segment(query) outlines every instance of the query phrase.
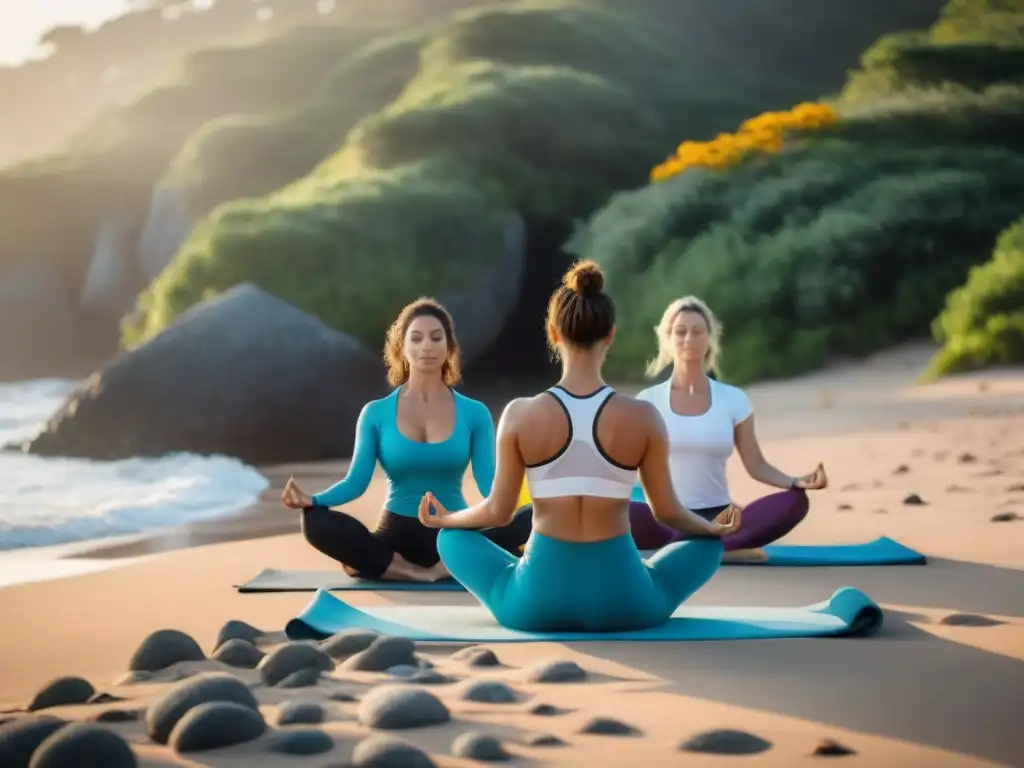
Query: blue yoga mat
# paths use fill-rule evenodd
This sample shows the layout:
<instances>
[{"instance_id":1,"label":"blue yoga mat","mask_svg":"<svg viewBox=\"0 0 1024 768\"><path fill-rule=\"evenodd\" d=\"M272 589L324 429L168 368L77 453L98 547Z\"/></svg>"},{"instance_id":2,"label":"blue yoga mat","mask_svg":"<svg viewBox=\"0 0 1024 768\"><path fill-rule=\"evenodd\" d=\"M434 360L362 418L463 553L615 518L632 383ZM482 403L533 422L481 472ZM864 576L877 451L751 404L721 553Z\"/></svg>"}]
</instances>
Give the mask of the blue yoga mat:
<instances>
[{"instance_id":1,"label":"blue yoga mat","mask_svg":"<svg viewBox=\"0 0 1024 768\"><path fill-rule=\"evenodd\" d=\"M753 566L868 566L926 564L926 558L919 553L889 538L883 537L871 542L856 544L824 546L792 545L771 545L765 548L768 559L764 562L738 563ZM237 586L239 592L315 591L319 589L334 591L366 590L385 591L463 591L461 584L451 580L433 583L423 583L403 581L375 581L352 578L339 569L327 571L292 571L267 568L245 583Z\"/></svg>"},{"instance_id":2,"label":"blue yoga mat","mask_svg":"<svg viewBox=\"0 0 1024 768\"><path fill-rule=\"evenodd\" d=\"M346 629L358 628L418 641L489 643L543 641L575 642L588 641L691 641L842 636L866 637L876 633L883 623L883 612L867 595L851 586L838 589L827 601L806 607L784 608L682 606L664 625L640 631L604 633L563 632L555 633L533 633L511 630L500 626L483 606L391 605L356 608L321 588L299 615L286 625L286 634L292 640L319 640Z\"/></svg>"}]
</instances>

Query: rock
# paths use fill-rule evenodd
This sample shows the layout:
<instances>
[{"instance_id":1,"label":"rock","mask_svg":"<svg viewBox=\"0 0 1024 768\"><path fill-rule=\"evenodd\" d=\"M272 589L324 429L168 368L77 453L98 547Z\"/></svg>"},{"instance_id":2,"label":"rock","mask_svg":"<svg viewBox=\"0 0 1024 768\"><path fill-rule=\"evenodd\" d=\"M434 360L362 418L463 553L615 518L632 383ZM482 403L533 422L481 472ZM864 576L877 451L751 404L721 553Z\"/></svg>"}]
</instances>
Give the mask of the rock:
<instances>
[{"instance_id":1,"label":"rock","mask_svg":"<svg viewBox=\"0 0 1024 768\"><path fill-rule=\"evenodd\" d=\"M553 683L578 682L586 679L587 673L574 662L570 661L552 661L540 664L532 668L527 675L528 682L535 683Z\"/></svg>"},{"instance_id":2,"label":"rock","mask_svg":"<svg viewBox=\"0 0 1024 768\"><path fill-rule=\"evenodd\" d=\"M452 659L474 667L493 667L500 666L500 662L495 654L491 649L480 646L473 646L461 649L452 655Z\"/></svg>"},{"instance_id":3,"label":"rock","mask_svg":"<svg viewBox=\"0 0 1024 768\"><path fill-rule=\"evenodd\" d=\"M844 503L837 506L838 511L849 511L853 509L852 505Z\"/></svg>"},{"instance_id":4,"label":"rock","mask_svg":"<svg viewBox=\"0 0 1024 768\"><path fill-rule=\"evenodd\" d=\"M265 634L262 631L246 622L238 620L230 620L224 624L218 632L213 648L218 649L227 642L234 640L246 641L250 644L255 645L260 638Z\"/></svg>"},{"instance_id":5,"label":"rock","mask_svg":"<svg viewBox=\"0 0 1024 768\"><path fill-rule=\"evenodd\" d=\"M743 731L724 729L701 732L685 741L678 748L686 751L717 754L740 755L756 754L766 751L772 747L771 743L755 735Z\"/></svg>"},{"instance_id":6,"label":"rock","mask_svg":"<svg viewBox=\"0 0 1024 768\"><path fill-rule=\"evenodd\" d=\"M990 522L1011 522L1023 519L1022 517L1015 512L1006 512L1002 513L998 513L990 518Z\"/></svg>"},{"instance_id":7,"label":"rock","mask_svg":"<svg viewBox=\"0 0 1024 768\"><path fill-rule=\"evenodd\" d=\"M336 691L329 694L328 698L333 701L340 702L354 702L358 699L353 695L344 691Z\"/></svg>"},{"instance_id":8,"label":"rock","mask_svg":"<svg viewBox=\"0 0 1024 768\"><path fill-rule=\"evenodd\" d=\"M292 674L302 669L311 668L319 672L325 672L333 670L335 665L331 657L315 645L298 642L292 642L280 646L272 651L258 665L262 681L268 685L276 685Z\"/></svg>"},{"instance_id":9,"label":"rock","mask_svg":"<svg viewBox=\"0 0 1024 768\"><path fill-rule=\"evenodd\" d=\"M134 722L139 720L143 714L142 710L135 709L131 710L117 709L112 709L97 714L93 719L96 723L119 723Z\"/></svg>"},{"instance_id":10,"label":"rock","mask_svg":"<svg viewBox=\"0 0 1024 768\"><path fill-rule=\"evenodd\" d=\"M437 768L436 764L428 754L404 741L386 735L373 735L361 741L355 746L352 757L352 768Z\"/></svg>"},{"instance_id":11,"label":"rock","mask_svg":"<svg viewBox=\"0 0 1024 768\"><path fill-rule=\"evenodd\" d=\"M184 753L217 749L254 740L265 732L266 724L258 709L232 702L217 701L201 704L191 709L177 722L167 742L175 752Z\"/></svg>"},{"instance_id":12,"label":"rock","mask_svg":"<svg viewBox=\"0 0 1024 768\"><path fill-rule=\"evenodd\" d=\"M160 455L178 451L233 456L250 465L271 464L351 455L357 417L366 402L387 392L380 358L344 333L331 329L309 314L247 283L190 309L157 336L119 356L70 396L26 449L33 454L108 460ZM264 478L253 473L253 496L266 487Z\"/></svg>"},{"instance_id":13,"label":"rock","mask_svg":"<svg viewBox=\"0 0 1024 768\"><path fill-rule=\"evenodd\" d=\"M456 681L452 678L432 669L419 670L419 671L405 679L405 682L423 685L430 685L449 684Z\"/></svg>"},{"instance_id":14,"label":"rock","mask_svg":"<svg viewBox=\"0 0 1024 768\"><path fill-rule=\"evenodd\" d=\"M556 736L549 734L541 734L530 734L525 737L524 742L527 746L534 747L546 747L565 746L566 742Z\"/></svg>"},{"instance_id":15,"label":"rock","mask_svg":"<svg viewBox=\"0 0 1024 768\"><path fill-rule=\"evenodd\" d=\"M897 475L909 473L910 469L908 465L904 464L900 464L894 469L893 474Z\"/></svg>"},{"instance_id":16,"label":"rock","mask_svg":"<svg viewBox=\"0 0 1024 768\"><path fill-rule=\"evenodd\" d=\"M149 681L154 677L153 673L137 670L126 672L114 680L114 685L120 686L136 684Z\"/></svg>"},{"instance_id":17,"label":"rock","mask_svg":"<svg viewBox=\"0 0 1024 768\"><path fill-rule=\"evenodd\" d=\"M912 493L903 498L903 505L909 505L918 506L927 504L918 494Z\"/></svg>"},{"instance_id":18,"label":"rock","mask_svg":"<svg viewBox=\"0 0 1024 768\"><path fill-rule=\"evenodd\" d=\"M363 698L358 707L357 716L360 723L369 727L390 730L420 727L445 723L450 720L450 711L435 695L421 688L401 685L385 685L370 690Z\"/></svg>"},{"instance_id":19,"label":"rock","mask_svg":"<svg viewBox=\"0 0 1024 768\"><path fill-rule=\"evenodd\" d=\"M366 649L351 656L342 663L342 669L352 670L382 672L399 665L417 666L414 643L406 638L382 636L376 638Z\"/></svg>"},{"instance_id":20,"label":"rock","mask_svg":"<svg viewBox=\"0 0 1024 768\"><path fill-rule=\"evenodd\" d=\"M373 642L381 636L377 633L365 630L349 629L336 634L320 642L318 647L333 658L343 660L370 647Z\"/></svg>"},{"instance_id":21,"label":"rock","mask_svg":"<svg viewBox=\"0 0 1024 768\"><path fill-rule=\"evenodd\" d=\"M82 723L73 723L56 731L40 744L33 754L29 764L29 768L136 768L138 762L132 748L120 735L100 726Z\"/></svg>"},{"instance_id":22,"label":"rock","mask_svg":"<svg viewBox=\"0 0 1024 768\"><path fill-rule=\"evenodd\" d=\"M36 693L26 708L33 712L51 707L86 703L95 694L95 690L91 683L80 677L67 676L55 678L48 683Z\"/></svg>"},{"instance_id":23,"label":"rock","mask_svg":"<svg viewBox=\"0 0 1024 768\"><path fill-rule=\"evenodd\" d=\"M217 647L211 658L232 667L247 669L255 669L266 655L256 647L251 642L241 639L230 639Z\"/></svg>"},{"instance_id":24,"label":"rock","mask_svg":"<svg viewBox=\"0 0 1024 768\"><path fill-rule=\"evenodd\" d=\"M814 756L843 756L856 754L855 751L847 747L832 739L827 738L820 741L811 754Z\"/></svg>"},{"instance_id":25,"label":"rock","mask_svg":"<svg viewBox=\"0 0 1024 768\"><path fill-rule=\"evenodd\" d=\"M82 364L82 326L75 311L76 299L69 295L58 270L38 260L11 269L5 264L0 280L0 328L8 329L21 328L17 333L6 331L0 334L0 380L22 380L61 376L77 376L76 368Z\"/></svg>"},{"instance_id":26,"label":"rock","mask_svg":"<svg viewBox=\"0 0 1024 768\"><path fill-rule=\"evenodd\" d=\"M1024 483L1018 483L1010 485L1006 488L1006 492L1011 493L1017 493L1024 492Z\"/></svg>"},{"instance_id":27,"label":"rock","mask_svg":"<svg viewBox=\"0 0 1024 768\"><path fill-rule=\"evenodd\" d=\"M322 754L334 749L334 740L322 730L310 728L302 728L300 729L292 729L276 733L269 746L269 751L282 754L297 755L309 755Z\"/></svg>"},{"instance_id":28,"label":"rock","mask_svg":"<svg viewBox=\"0 0 1024 768\"><path fill-rule=\"evenodd\" d=\"M501 742L496 737L470 731L459 735L453 742L451 751L454 756L484 762L498 762L510 760L512 756L505 750Z\"/></svg>"},{"instance_id":29,"label":"rock","mask_svg":"<svg viewBox=\"0 0 1024 768\"><path fill-rule=\"evenodd\" d=\"M1002 625L1004 622L982 615L966 613L953 613L942 618L939 623L947 626L988 627Z\"/></svg>"},{"instance_id":30,"label":"rock","mask_svg":"<svg viewBox=\"0 0 1024 768\"><path fill-rule=\"evenodd\" d=\"M258 712L258 704L249 687L239 679L227 673L204 673L176 684L151 704L146 714L147 732L153 741L160 744L165 744L172 731L185 714L197 706L215 702L224 702L242 705Z\"/></svg>"},{"instance_id":31,"label":"rock","mask_svg":"<svg viewBox=\"0 0 1024 768\"><path fill-rule=\"evenodd\" d=\"M321 671L314 667L305 667L292 673L277 683L275 687L284 688L303 688L315 686L319 683L321 675Z\"/></svg>"},{"instance_id":32,"label":"rock","mask_svg":"<svg viewBox=\"0 0 1024 768\"><path fill-rule=\"evenodd\" d=\"M180 631L171 629L161 629L152 633L144 639L129 661L129 669L133 671L156 672L180 662L204 661L206 657L199 645L192 637Z\"/></svg>"},{"instance_id":33,"label":"rock","mask_svg":"<svg viewBox=\"0 0 1024 768\"><path fill-rule=\"evenodd\" d=\"M7 768L28 768L32 755L43 742L56 732L68 725L66 720L48 715L21 717L0 726L0 766Z\"/></svg>"},{"instance_id":34,"label":"rock","mask_svg":"<svg viewBox=\"0 0 1024 768\"><path fill-rule=\"evenodd\" d=\"M521 217L515 214L505 230L501 256L490 270L465 289L441 294L437 297L450 313L457 331L464 363L469 366L484 354L498 338L521 297L521 285L526 266L526 227Z\"/></svg>"},{"instance_id":35,"label":"rock","mask_svg":"<svg viewBox=\"0 0 1024 768\"><path fill-rule=\"evenodd\" d=\"M617 720L609 718L598 717L590 720L579 730L580 733L600 735L632 735L638 733L638 730L627 724Z\"/></svg>"},{"instance_id":36,"label":"rock","mask_svg":"<svg viewBox=\"0 0 1024 768\"><path fill-rule=\"evenodd\" d=\"M461 688L459 694L461 699L475 702L500 704L517 702L519 699L515 691L506 684L500 681L486 680L469 680Z\"/></svg>"},{"instance_id":37,"label":"rock","mask_svg":"<svg viewBox=\"0 0 1024 768\"><path fill-rule=\"evenodd\" d=\"M410 677L420 671L420 667L403 664L392 667L386 670L387 674L396 677Z\"/></svg>"},{"instance_id":38,"label":"rock","mask_svg":"<svg viewBox=\"0 0 1024 768\"><path fill-rule=\"evenodd\" d=\"M282 704L279 709L277 719L277 725L281 727L291 725L304 724L308 725L322 723L325 719L326 713L321 705L315 702L289 701Z\"/></svg>"},{"instance_id":39,"label":"rock","mask_svg":"<svg viewBox=\"0 0 1024 768\"><path fill-rule=\"evenodd\" d=\"M563 714L563 711L553 705L543 703L535 705L530 711L530 714L541 716L553 716Z\"/></svg>"},{"instance_id":40,"label":"rock","mask_svg":"<svg viewBox=\"0 0 1024 768\"><path fill-rule=\"evenodd\" d=\"M964 452L958 456L958 462L962 464L977 463L977 457L969 452Z\"/></svg>"},{"instance_id":41,"label":"rock","mask_svg":"<svg viewBox=\"0 0 1024 768\"><path fill-rule=\"evenodd\" d=\"M91 704L103 704L124 701L124 697L120 697L104 692L98 692L89 697L86 703Z\"/></svg>"}]
</instances>

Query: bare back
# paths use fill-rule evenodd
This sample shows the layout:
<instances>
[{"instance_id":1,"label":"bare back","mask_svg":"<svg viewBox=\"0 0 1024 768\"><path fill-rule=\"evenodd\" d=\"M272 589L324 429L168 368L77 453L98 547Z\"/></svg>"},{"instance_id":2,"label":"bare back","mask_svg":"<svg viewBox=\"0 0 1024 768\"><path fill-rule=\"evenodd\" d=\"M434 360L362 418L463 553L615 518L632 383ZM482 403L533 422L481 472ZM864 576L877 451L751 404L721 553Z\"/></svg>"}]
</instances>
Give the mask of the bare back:
<instances>
[{"instance_id":1,"label":"bare back","mask_svg":"<svg viewBox=\"0 0 1024 768\"><path fill-rule=\"evenodd\" d=\"M600 541L629 533L628 510L629 500L594 496L575 495L552 498L534 498L533 526L540 533L560 540L584 542ZM647 404L616 392L607 399L595 420L594 441L604 456L619 467L634 469L641 465L649 443L648 410ZM567 447L571 436L570 421L561 402L546 392L532 398L521 400L516 408L515 423L516 442L525 468L540 465L551 460Z\"/></svg>"}]
</instances>

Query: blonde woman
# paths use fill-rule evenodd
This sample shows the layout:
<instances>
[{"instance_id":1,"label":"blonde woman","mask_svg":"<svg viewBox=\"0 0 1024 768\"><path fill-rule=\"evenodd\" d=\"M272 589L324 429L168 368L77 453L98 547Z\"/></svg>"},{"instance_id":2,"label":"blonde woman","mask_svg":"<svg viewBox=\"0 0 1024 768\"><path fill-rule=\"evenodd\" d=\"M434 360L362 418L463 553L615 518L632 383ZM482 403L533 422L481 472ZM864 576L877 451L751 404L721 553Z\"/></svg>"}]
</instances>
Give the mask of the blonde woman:
<instances>
[{"instance_id":1,"label":"blonde woman","mask_svg":"<svg viewBox=\"0 0 1024 768\"><path fill-rule=\"evenodd\" d=\"M720 348L721 326L708 306L697 297L689 296L670 303L656 329L658 356L648 365L647 376L654 377L671 365L673 374L666 382L645 389L636 396L653 404L664 419L670 440L670 467L673 483L681 505L710 521L737 503L732 500L726 477L726 461L737 449L747 473L756 480L783 490L756 500L744 508L743 529L722 538L727 561L764 561L763 547L783 537L805 518L809 505L805 491L827 487L827 477L821 463L810 474L795 477L783 473L765 459L755 434L753 408L746 394L739 388L719 382L707 374L714 371ZM635 501L631 504L630 519L634 539L639 549L657 549L686 535L664 527L654 518L647 503Z\"/></svg>"}]
</instances>

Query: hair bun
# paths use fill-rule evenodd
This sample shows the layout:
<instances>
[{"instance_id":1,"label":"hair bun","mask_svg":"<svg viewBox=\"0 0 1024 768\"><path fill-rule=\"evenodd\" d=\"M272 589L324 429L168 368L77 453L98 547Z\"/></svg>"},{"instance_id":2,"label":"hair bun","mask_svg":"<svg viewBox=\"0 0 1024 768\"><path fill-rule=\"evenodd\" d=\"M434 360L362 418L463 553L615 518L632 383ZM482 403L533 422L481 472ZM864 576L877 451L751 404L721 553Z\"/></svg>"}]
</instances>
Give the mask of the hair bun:
<instances>
[{"instance_id":1,"label":"hair bun","mask_svg":"<svg viewBox=\"0 0 1024 768\"><path fill-rule=\"evenodd\" d=\"M588 260L577 263L565 276L563 282L568 289L583 297L592 297L602 293L604 285L604 275L596 262Z\"/></svg>"}]
</instances>

